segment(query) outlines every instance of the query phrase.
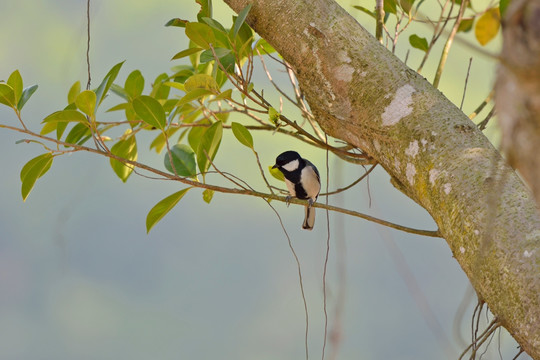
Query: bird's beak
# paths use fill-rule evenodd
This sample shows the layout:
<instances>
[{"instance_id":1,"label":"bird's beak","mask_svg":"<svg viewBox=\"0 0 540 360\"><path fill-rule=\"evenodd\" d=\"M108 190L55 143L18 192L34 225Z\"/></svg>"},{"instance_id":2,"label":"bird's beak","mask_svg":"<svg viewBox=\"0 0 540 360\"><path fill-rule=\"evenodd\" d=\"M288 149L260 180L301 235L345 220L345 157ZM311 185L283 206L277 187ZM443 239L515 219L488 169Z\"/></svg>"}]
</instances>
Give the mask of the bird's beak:
<instances>
[{"instance_id":1,"label":"bird's beak","mask_svg":"<svg viewBox=\"0 0 540 360\"><path fill-rule=\"evenodd\" d=\"M278 168L278 165L276 164L272 166L272 169L274 169Z\"/></svg>"}]
</instances>

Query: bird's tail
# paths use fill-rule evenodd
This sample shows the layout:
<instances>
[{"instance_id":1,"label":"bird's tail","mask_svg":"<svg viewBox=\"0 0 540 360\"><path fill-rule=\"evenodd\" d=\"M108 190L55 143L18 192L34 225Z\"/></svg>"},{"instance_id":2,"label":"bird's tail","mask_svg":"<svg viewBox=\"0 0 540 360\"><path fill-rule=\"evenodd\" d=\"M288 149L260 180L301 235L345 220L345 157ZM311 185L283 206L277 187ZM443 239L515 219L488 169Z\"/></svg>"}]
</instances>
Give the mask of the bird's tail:
<instances>
[{"instance_id":1,"label":"bird's tail","mask_svg":"<svg viewBox=\"0 0 540 360\"><path fill-rule=\"evenodd\" d=\"M312 230L314 226L315 218L315 208L308 205L306 205L305 208L305 218L303 223L302 228L308 230Z\"/></svg>"}]
</instances>

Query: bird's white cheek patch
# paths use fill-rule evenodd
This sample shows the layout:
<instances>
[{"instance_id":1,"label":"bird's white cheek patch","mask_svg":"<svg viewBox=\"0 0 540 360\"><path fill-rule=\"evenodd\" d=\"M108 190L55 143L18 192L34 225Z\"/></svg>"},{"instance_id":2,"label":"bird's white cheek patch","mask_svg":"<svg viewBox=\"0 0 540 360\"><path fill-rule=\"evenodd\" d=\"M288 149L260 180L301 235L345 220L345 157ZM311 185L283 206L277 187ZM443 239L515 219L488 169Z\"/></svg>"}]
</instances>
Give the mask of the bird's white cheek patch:
<instances>
[{"instance_id":1,"label":"bird's white cheek patch","mask_svg":"<svg viewBox=\"0 0 540 360\"><path fill-rule=\"evenodd\" d=\"M299 166L299 160L294 160L282 166L282 168L286 170L287 171L291 172L297 170Z\"/></svg>"},{"instance_id":2,"label":"bird's white cheek patch","mask_svg":"<svg viewBox=\"0 0 540 360\"><path fill-rule=\"evenodd\" d=\"M413 102L412 95L415 91L415 90L411 85L407 84L401 87L397 90L393 99L389 105L385 109L382 115L382 124L385 126L389 126L397 124L400 120L407 116L411 114L413 110L412 106L411 106Z\"/></svg>"}]
</instances>

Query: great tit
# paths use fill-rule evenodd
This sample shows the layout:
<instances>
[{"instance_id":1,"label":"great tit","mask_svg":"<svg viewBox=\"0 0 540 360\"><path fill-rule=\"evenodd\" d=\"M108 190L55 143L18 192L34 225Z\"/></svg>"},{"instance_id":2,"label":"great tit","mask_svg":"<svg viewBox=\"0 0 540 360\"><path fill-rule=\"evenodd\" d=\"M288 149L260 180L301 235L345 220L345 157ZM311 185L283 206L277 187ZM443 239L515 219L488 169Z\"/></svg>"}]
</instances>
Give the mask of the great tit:
<instances>
[{"instance_id":1,"label":"great tit","mask_svg":"<svg viewBox=\"0 0 540 360\"><path fill-rule=\"evenodd\" d=\"M305 218L302 227L303 229L312 230L315 222L315 210L312 206L317 199L321 188L319 172L315 166L309 161L303 158L296 151L285 151L276 158L276 162L273 168L276 168L282 172L284 176L287 188L290 194L287 198L295 197L304 200L308 200L308 204L305 207Z\"/></svg>"}]
</instances>

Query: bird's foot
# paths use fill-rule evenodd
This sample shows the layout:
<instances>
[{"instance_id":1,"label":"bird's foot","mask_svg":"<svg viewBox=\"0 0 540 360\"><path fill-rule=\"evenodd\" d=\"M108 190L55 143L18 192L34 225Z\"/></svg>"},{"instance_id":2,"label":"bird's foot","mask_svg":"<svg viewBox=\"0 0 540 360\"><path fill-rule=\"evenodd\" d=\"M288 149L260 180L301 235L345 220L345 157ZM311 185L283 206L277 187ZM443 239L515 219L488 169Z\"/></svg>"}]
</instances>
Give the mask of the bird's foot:
<instances>
[{"instance_id":1,"label":"bird's foot","mask_svg":"<svg viewBox=\"0 0 540 360\"><path fill-rule=\"evenodd\" d=\"M288 208L290 204L290 200L293 198L291 197L293 196L290 195L286 196L285 201L286 205L287 205Z\"/></svg>"}]
</instances>

